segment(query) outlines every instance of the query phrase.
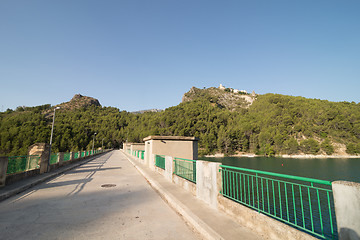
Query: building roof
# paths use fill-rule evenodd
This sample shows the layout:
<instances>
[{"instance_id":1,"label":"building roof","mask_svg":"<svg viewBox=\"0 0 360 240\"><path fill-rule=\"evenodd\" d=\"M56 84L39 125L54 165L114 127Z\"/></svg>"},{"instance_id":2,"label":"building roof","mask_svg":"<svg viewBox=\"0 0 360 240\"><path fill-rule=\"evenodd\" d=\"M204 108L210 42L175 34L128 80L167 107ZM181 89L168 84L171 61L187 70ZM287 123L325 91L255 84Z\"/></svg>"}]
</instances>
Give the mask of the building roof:
<instances>
[{"instance_id":1,"label":"building roof","mask_svg":"<svg viewBox=\"0 0 360 240\"><path fill-rule=\"evenodd\" d=\"M178 136L149 136L145 138L144 137L143 141L156 140L166 140L183 141L196 141L200 140L196 137L192 137Z\"/></svg>"}]
</instances>

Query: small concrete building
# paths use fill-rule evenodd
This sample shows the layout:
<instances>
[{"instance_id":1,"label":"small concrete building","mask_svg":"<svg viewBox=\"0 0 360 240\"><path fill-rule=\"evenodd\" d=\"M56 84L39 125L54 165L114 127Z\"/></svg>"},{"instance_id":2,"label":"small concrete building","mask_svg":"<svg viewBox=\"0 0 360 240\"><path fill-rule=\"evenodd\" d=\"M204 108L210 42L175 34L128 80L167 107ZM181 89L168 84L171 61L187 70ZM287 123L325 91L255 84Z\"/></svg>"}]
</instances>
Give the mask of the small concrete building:
<instances>
[{"instance_id":1,"label":"small concrete building","mask_svg":"<svg viewBox=\"0 0 360 240\"><path fill-rule=\"evenodd\" d=\"M193 160L198 158L198 138L194 137L174 136L149 136L143 139L145 143L145 157L144 155L145 164L152 168L153 168L154 155L164 155L174 157L189 159Z\"/></svg>"}]
</instances>

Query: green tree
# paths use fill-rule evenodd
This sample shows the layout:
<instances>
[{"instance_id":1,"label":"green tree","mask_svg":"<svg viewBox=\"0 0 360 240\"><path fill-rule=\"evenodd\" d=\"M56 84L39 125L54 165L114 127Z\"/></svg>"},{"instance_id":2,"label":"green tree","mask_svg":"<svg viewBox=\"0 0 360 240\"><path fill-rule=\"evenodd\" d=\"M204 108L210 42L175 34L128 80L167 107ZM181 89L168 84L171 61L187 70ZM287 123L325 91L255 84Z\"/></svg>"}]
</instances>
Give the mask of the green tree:
<instances>
[{"instance_id":1,"label":"green tree","mask_svg":"<svg viewBox=\"0 0 360 240\"><path fill-rule=\"evenodd\" d=\"M328 155L330 155L334 153L334 149L329 139L325 139L321 144L320 146L323 151Z\"/></svg>"},{"instance_id":2,"label":"green tree","mask_svg":"<svg viewBox=\"0 0 360 240\"><path fill-rule=\"evenodd\" d=\"M319 143L315 140L311 138L309 139L308 139L301 141L300 146L301 149L304 153L309 154L317 154L319 152L320 148L320 147Z\"/></svg>"}]
</instances>

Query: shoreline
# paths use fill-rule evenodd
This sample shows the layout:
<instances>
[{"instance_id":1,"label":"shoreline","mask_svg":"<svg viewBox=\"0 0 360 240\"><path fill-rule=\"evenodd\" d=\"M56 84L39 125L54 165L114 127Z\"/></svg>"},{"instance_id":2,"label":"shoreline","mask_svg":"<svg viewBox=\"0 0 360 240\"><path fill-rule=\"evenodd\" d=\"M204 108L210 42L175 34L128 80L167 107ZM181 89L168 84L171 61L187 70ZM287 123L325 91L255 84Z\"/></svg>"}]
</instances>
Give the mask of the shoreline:
<instances>
[{"instance_id":1,"label":"shoreline","mask_svg":"<svg viewBox=\"0 0 360 240\"><path fill-rule=\"evenodd\" d=\"M356 158L360 158L360 155L315 155L307 154L289 155L286 154L282 155L276 155L272 157L285 158L292 158L311 159L319 159L330 158L337 159ZM248 158L257 157L264 157L264 155L258 155L251 153L237 153L239 154L230 155L226 157L250 157ZM209 157L220 158L225 157L223 153L217 153L209 155L204 155L204 157Z\"/></svg>"}]
</instances>

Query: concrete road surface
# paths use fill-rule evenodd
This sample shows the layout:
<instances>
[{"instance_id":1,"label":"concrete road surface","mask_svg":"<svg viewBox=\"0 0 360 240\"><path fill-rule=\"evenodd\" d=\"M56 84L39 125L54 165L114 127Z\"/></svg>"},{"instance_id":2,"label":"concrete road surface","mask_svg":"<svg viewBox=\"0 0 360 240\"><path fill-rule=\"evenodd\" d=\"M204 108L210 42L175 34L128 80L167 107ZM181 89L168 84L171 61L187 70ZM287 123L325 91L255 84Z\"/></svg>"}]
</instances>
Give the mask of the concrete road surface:
<instances>
[{"instance_id":1,"label":"concrete road surface","mask_svg":"<svg viewBox=\"0 0 360 240\"><path fill-rule=\"evenodd\" d=\"M52 180L39 185L23 193L8 199L0 203L0 239L141 239L200 239L199 235L192 230L160 197L122 154L117 151L113 151L97 158Z\"/></svg>"}]
</instances>

